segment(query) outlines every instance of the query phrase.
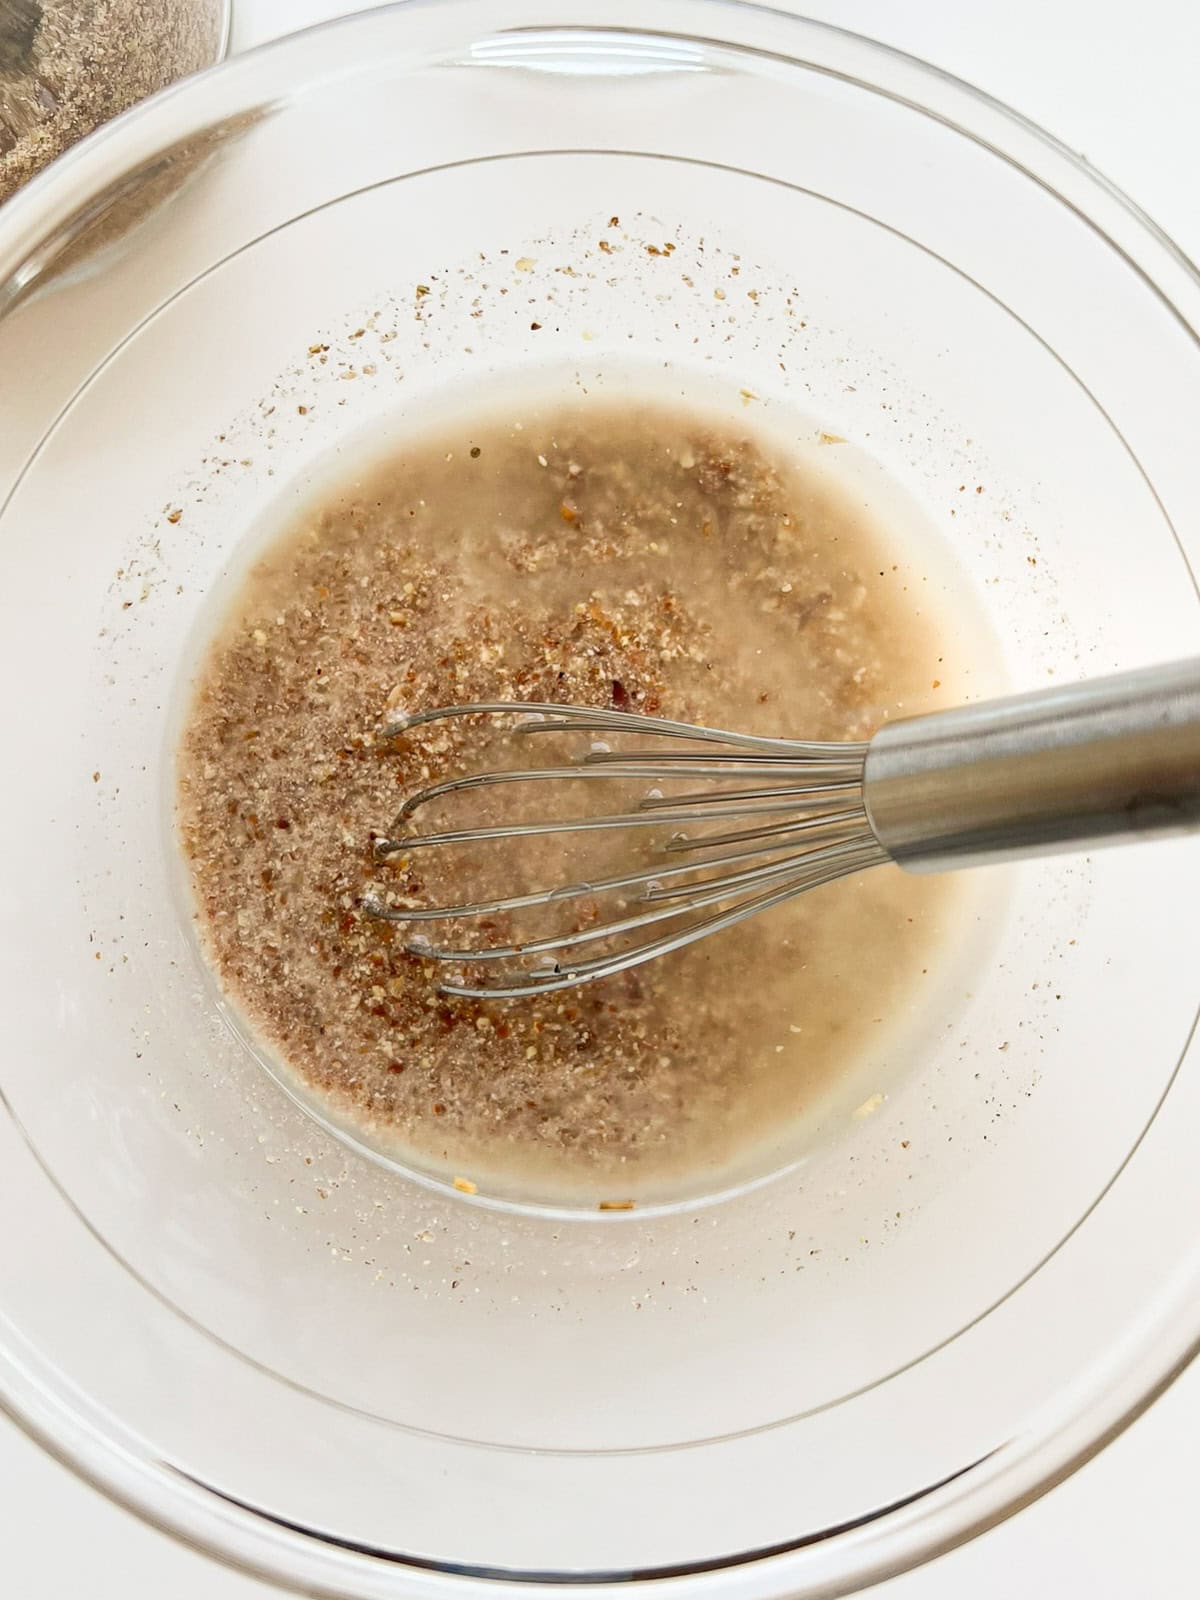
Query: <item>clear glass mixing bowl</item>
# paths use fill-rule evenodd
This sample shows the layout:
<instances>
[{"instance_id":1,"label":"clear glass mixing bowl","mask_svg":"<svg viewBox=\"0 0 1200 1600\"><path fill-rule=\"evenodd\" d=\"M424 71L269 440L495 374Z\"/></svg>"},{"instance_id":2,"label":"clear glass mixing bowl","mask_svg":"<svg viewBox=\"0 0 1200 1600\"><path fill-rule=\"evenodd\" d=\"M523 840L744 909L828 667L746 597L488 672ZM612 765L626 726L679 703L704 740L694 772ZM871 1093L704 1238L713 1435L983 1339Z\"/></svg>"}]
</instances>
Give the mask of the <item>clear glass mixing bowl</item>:
<instances>
[{"instance_id":1,"label":"clear glass mixing bowl","mask_svg":"<svg viewBox=\"0 0 1200 1600\"><path fill-rule=\"evenodd\" d=\"M386 9L287 40L161 95L76 149L0 212L0 660L6 769L0 909L5 1045L0 1126L0 1395L22 1425L110 1494L199 1546L315 1594L405 1597L619 1582L692 1594L833 1595L922 1559L998 1519L1071 1470L1170 1382L1200 1334L1200 1063L1195 1048L1198 850L1184 843L1035 865L1016 874L973 993L952 996L917 1063L877 1114L793 1172L738 1198L662 1217L517 1215L424 1187L331 1137L266 1076L225 1024L181 914L167 805L172 719L189 630L244 533L338 441L372 423L402 427L463 381L553 361L615 385L634 358L727 385L861 446L927 510L989 614L1016 687L1184 654L1198 646L1193 559L1200 545L1200 288L1191 265L1128 202L1032 126L920 63L834 29L711 0L539 4L537 0L454 0Z\"/></svg>"}]
</instances>

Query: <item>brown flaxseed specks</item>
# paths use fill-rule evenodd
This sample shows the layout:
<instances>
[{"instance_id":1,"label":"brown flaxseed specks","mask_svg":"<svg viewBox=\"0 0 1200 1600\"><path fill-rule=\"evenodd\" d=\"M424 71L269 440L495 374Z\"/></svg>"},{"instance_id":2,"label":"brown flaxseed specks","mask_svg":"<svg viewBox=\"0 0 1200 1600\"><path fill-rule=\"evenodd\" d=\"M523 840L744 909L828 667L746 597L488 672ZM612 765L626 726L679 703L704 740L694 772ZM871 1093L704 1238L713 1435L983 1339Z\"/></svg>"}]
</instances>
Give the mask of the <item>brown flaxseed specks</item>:
<instances>
[{"instance_id":1,"label":"brown flaxseed specks","mask_svg":"<svg viewBox=\"0 0 1200 1600\"><path fill-rule=\"evenodd\" d=\"M314 507L274 543L240 592L203 665L180 756L179 823L209 957L248 1021L297 1076L369 1132L482 1189L527 1178L532 1191L624 1197L727 1162L794 1126L866 1040L885 1000L929 959L918 911L936 890L884 874L794 903L729 935L591 987L518 1002L476 1002L439 996L433 962L402 948L411 931L367 915L364 898L452 901L515 872L598 874L560 856L375 859L372 847L408 791L465 769L530 761L529 746L469 723L430 724L394 739L381 732L389 714L476 700L568 700L781 734L858 738L929 681L921 625L899 588L870 581L881 565L870 538L836 497L775 464L741 434L677 412L593 406L526 414L522 425L474 416L454 434L420 441Z\"/></svg>"}]
</instances>

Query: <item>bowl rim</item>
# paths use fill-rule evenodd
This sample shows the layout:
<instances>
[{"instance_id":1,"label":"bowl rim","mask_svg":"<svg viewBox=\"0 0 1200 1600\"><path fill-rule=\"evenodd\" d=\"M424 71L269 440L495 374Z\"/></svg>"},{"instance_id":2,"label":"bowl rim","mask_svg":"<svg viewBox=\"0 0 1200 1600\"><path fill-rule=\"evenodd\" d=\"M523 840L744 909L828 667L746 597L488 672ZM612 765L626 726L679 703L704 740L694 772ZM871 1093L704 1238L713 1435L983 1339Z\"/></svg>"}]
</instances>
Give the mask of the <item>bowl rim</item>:
<instances>
[{"instance_id":1,"label":"bowl rim","mask_svg":"<svg viewBox=\"0 0 1200 1600\"><path fill-rule=\"evenodd\" d=\"M949 1480L853 1524L778 1547L635 1574L543 1574L480 1570L360 1548L235 1501L121 1441L85 1397L54 1392L39 1374L36 1353L4 1342L5 1321L0 1307L0 1411L60 1463L142 1520L238 1570L286 1588L356 1600L383 1600L398 1593L477 1600L485 1592L527 1597L534 1589L564 1599L581 1589L671 1588L763 1600L796 1592L795 1558L819 1541L829 1548L817 1588L825 1596L853 1592L946 1553L1035 1501L1101 1451L1152 1404L1200 1352L1200 1313L1170 1315L1188 1303L1192 1282L1180 1271L1163 1288L1161 1312L1138 1351L1115 1353L1103 1394L1063 1393L1035 1431L1008 1440ZM822 72L894 101L986 149L1066 206L1131 267L1200 350L1200 270L1172 238L1122 190L1039 124L961 78L902 50L839 26L747 0L656 0L652 27L640 24L637 0L605 0L601 23L594 0L399 0L314 25L229 58L232 0L224 0L220 65L155 94L73 147L0 208L0 318L6 313L5 284L20 290L37 273L41 248L86 212L88 201L155 153L249 105L264 104L296 82L321 77L326 40L391 29L391 43L403 38L406 15L435 11L485 30L671 38ZM881 82L889 70L953 104L949 110ZM805 56L805 40L849 54L843 71ZM745 35L775 30L779 47L765 50ZM497 19L518 9L526 15L519 26ZM874 67L879 76L856 76L854 61ZM994 126L982 130L966 121L971 112ZM1005 148L1004 134L1023 149Z\"/></svg>"}]
</instances>

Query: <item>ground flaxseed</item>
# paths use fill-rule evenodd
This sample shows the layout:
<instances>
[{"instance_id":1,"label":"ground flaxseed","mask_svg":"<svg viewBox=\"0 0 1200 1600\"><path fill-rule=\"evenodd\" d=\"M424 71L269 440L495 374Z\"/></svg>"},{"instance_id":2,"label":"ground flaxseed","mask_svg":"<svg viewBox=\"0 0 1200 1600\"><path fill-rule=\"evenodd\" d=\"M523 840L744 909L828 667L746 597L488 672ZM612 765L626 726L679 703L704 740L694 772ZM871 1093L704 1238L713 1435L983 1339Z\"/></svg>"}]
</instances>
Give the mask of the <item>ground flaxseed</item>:
<instances>
[{"instance_id":1,"label":"ground flaxseed","mask_svg":"<svg viewBox=\"0 0 1200 1600\"><path fill-rule=\"evenodd\" d=\"M214 63L222 46L225 8L221 0L0 0L0 203L76 141L142 99L182 77Z\"/></svg>"},{"instance_id":2,"label":"ground flaxseed","mask_svg":"<svg viewBox=\"0 0 1200 1600\"><path fill-rule=\"evenodd\" d=\"M408 791L449 774L550 756L471 722L429 725L392 740L379 733L386 713L475 700L563 700L797 737L860 739L899 708L926 702L941 642L874 532L844 497L722 423L649 405L632 409L597 404L527 410L518 424L482 414L394 451L296 518L243 582L202 664L180 751L179 822L205 945L220 981L254 1032L297 1079L369 1139L444 1173L459 1189L588 1196L611 1205L721 1178L740 1162L780 1158L802 1122L880 1038L890 1016L918 990L949 890L884 869L810 895L673 957L578 990L504 1003L440 997L432 962L403 952L404 930L364 914L370 895L456 901L522 875L595 876L629 843L607 837L587 869L544 846L541 855L419 855L381 866L371 849ZM589 795L553 796L559 813L599 801Z\"/></svg>"}]
</instances>

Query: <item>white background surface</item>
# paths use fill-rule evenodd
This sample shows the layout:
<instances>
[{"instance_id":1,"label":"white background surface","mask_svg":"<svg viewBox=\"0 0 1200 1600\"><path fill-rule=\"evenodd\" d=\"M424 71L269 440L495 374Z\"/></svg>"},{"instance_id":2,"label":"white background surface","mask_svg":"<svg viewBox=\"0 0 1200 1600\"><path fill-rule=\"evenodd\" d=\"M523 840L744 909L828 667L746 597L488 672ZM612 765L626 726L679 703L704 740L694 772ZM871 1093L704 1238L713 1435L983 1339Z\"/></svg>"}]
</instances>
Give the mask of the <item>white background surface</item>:
<instances>
[{"instance_id":1,"label":"white background surface","mask_svg":"<svg viewBox=\"0 0 1200 1600\"><path fill-rule=\"evenodd\" d=\"M1200 8L1189 0L985 0L800 0L792 8L887 41L936 63L993 93L1048 127L1136 198L1194 259L1200 259ZM1200 1365L1106 1452L1067 1483L1009 1522L939 1562L870 1591L873 1600L1008 1600L1015 1594L1093 1600L1188 1600L1200 1593L1193 1529L1200 1507ZM72 1594L91 1600L267 1600L278 1591L214 1565L114 1509L0 1420L0 1594L16 1600L60 1600ZM235 0L234 48L247 48L281 32L357 7L337 0Z\"/></svg>"}]
</instances>

